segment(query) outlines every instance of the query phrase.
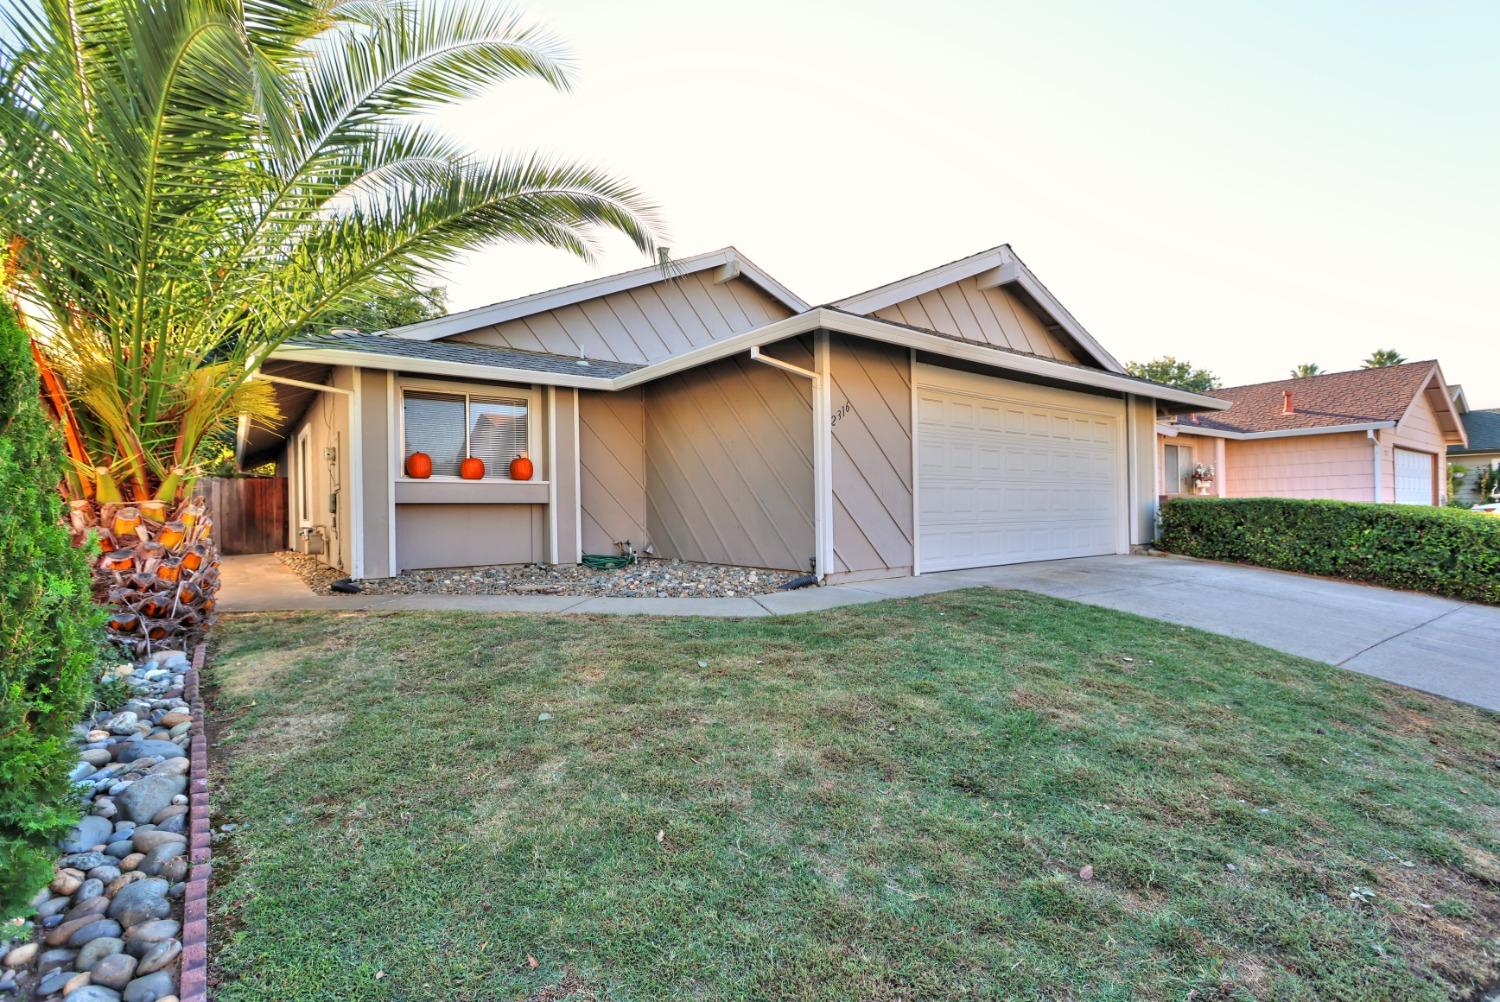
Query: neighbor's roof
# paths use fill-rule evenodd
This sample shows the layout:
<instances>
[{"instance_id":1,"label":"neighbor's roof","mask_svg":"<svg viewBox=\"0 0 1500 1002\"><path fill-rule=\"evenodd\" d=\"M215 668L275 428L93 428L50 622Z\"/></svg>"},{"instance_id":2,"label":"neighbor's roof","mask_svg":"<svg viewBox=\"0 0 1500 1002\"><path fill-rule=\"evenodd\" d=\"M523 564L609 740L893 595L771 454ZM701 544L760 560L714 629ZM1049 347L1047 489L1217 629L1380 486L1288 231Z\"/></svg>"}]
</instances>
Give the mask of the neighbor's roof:
<instances>
[{"instance_id":1,"label":"neighbor's roof","mask_svg":"<svg viewBox=\"0 0 1500 1002\"><path fill-rule=\"evenodd\" d=\"M756 285L795 313L805 312L810 306L731 245L710 252L572 284L392 329L381 333L397 338L420 340L434 340L523 317L529 316L618 292L638 288L683 275L713 269L719 269L719 281L742 277Z\"/></svg>"},{"instance_id":2,"label":"neighbor's roof","mask_svg":"<svg viewBox=\"0 0 1500 1002\"><path fill-rule=\"evenodd\" d=\"M1208 394L1232 402L1229 411L1183 415L1176 423L1184 429L1195 427L1249 434L1398 423L1418 394L1429 385L1438 363L1430 360L1386 367L1363 369L1212 390ZM1284 391L1292 394L1293 414L1284 413Z\"/></svg>"},{"instance_id":3,"label":"neighbor's roof","mask_svg":"<svg viewBox=\"0 0 1500 1002\"><path fill-rule=\"evenodd\" d=\"M1463 421L1470 442L1466 448L1449 448L1449 454L1456 454L1490 452L1500 452L1500 407L1482 410L1471 410L1463 415Z\"/></svg>"},{"instance_id":4,"label":"neighbor's roof","mask_svg":"<svg viewBox=\"0 0 1500 1002\"><path fill-rule=\"evenodd\" d=\"M287 342L277 357L295 357L328 350L394 358L453 363L527 372L611 378L639 369L641 365L610 360L590 359L464 342L407 340L386 335L362 334L324 334L298 338Z\"/></svg>"}]
</instances>

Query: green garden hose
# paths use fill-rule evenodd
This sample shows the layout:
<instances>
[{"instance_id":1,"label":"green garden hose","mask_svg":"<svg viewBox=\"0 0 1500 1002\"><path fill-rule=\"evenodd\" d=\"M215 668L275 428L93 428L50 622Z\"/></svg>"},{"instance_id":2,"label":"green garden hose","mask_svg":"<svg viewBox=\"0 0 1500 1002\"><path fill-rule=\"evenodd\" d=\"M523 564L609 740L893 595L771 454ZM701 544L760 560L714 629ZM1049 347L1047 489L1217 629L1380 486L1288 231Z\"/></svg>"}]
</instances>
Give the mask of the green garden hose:
<instances>
[{"instance_id":1,"label":"green garden hose","mask_svg":"<svg viewBox=\"0 0 1500 1002\"><path fill-rule=\"evenodd\" d=\"M634 554L624 555L584 554L582 558L583 565L592 569L601 570L615 570L620 569L634 562Z\"/></svg>"}]
</instances>

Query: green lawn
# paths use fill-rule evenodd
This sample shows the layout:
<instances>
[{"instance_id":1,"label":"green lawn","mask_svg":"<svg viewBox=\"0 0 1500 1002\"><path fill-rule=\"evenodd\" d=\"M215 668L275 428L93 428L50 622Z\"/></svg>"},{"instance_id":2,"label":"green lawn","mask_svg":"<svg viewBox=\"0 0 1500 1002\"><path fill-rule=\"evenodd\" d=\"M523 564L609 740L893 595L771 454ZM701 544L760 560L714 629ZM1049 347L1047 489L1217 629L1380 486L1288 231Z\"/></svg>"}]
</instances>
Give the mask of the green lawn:
<instances>
[{"instance_id":1,"label":"green lawn","mask_svg":"<svg viewBox=\"0 0 1500 1002\"><path fill-rule=\"evenodd\" d=\"M209 672L216 725L216 820L250 824L216 849L213 915L219 1000L386 999L1442 999L1500 971L1500 717L1230 639L1031 594L976 590L792 618L736 621L419 614L258 615L223 622Z\"/></svg>"}]
</instances>

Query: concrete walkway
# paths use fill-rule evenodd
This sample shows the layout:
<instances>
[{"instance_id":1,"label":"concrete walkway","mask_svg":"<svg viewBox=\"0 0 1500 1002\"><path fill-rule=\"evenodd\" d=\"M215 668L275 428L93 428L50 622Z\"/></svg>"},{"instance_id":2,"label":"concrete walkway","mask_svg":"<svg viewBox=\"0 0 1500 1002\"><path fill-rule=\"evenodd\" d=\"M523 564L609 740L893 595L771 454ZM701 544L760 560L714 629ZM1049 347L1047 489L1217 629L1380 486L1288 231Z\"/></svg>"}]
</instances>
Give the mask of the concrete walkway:
<instances>
[{"instance_id":1,"label":"concrete walkway","mask_svg":"<svg viewBox=\"0 0 1500 1002\"><path fill-rule=\"evenodd\" d=\"M741 598L593 598L570 596L315 595L273 555L224 558L220 612L330 609L349 611L441 610L750 617L803 612L978 586L1027 590L1129 612L1240 638L1500 712L1500 608L1417 594L1248 567L1163 557L1110 556L942 573Z\"/></svg>"}]
</instances>

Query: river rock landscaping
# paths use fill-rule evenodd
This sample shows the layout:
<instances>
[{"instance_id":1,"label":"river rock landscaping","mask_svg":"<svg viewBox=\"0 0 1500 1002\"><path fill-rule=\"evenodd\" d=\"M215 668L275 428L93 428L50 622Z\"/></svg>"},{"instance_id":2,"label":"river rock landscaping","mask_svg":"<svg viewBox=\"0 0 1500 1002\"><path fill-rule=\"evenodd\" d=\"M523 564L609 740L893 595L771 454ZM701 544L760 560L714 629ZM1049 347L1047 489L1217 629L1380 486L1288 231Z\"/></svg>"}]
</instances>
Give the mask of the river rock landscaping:
<instances>
[{"instance_id":1,"label":"river rock landscaping","mask_svg":"<svg viewBox=\"0 0 1500 1002\"><path fill-rule=\"evenodd\" d=\"M182 906L189 870L189 745L193 723L183 684L190 662L182 651L166 651L113 670L131 696L120 706L97 713L76 727L79 761L72 775L88 799L85 815L59 843L60 855L51 885L37 896L35 920L8 929L9 941L0 940L0 999L62 1000L68 1002L160 1002L177 999L182 941Z\"/></svg>"},{"instance_id":2,"label":"river rock landscaping","mask_svg":"<svg viewBox=\"0 0 1500 1002\"><path fill-rule=\"evenodd\" d=\"M616 570L593 569L583 565L549 566L530 564L408 571L394 577L365 579L358 582L364 594L550 595L598 597L731 597L770 594L797 577L799 573L729 565L696 563L644 557L636 563ZM341 575L308 555L286 552L277 555L318 594L332 593L329 587Z\"/></svg>"}]
</instances>

